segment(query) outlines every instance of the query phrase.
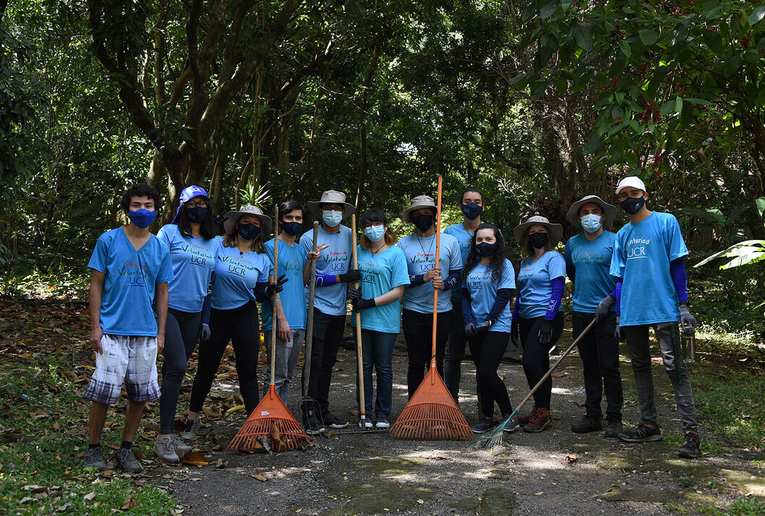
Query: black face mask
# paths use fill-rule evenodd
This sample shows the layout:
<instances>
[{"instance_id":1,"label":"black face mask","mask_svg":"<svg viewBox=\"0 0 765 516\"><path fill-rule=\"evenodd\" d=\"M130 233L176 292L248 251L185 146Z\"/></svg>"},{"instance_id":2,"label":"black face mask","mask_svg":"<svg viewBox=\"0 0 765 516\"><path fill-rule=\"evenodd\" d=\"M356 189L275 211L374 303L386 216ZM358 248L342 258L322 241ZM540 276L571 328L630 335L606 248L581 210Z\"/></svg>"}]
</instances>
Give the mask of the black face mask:
<instances>
[{"instance_id":1,"label":"black face mask","mask_svg":"<svg viewBox=\"0 0 765 516\"><path fill-rule=\"evenodd\" d=\"M548 235L545 233L535 233L529 235L528 240L529 242L534 248L539 249L543 248L548 242Z\"/></svg>"},{"instance_id":2,"label":"black face mask","mask_svg":"<svg viewBox=\"0 0 765 516\"><path fill-rule=\"evenodd\" d=\"M496 252L497 244L493 243L482 242L476 245L476 249L478 253L481 257L487 257L491 256Z\"/></svg>"},{"instance_id":3,"label":"black face mask","mask_svg":"<svg viewBox=\"0 0 765 516\"><path fill-rule=\"evenodd\" d=\"M245 240L253 240L257 239L260 234L261 229L253 224L240 224L238 227L238 232L241 237Z\"/></svg>"},{"instance_id":4,"label":"black face mask","mask_svg":"<svg viewBox=\"0 0 765 516\"><path fill-rule=\"evenodd\" d=\"M297 235L302 229L302 223L294 222L283 222L281 225L282 230L287 234L293 236Z\"/></svg>"},{"instance_id":5,"label":"black face mask","mask_svg":"<svg viewBox=\"0 0 765 516\"><path fill-rule=\"evenodd\" d=\"M413 217L413 221L416 227L423 233L429 230L433 226L433 222L434 218L432 215L420 215Z\"/></svg>"},{"instance_id":6,"label":"black face mask","mask_svg":"<svg viewBox=\"0 0 765 516\"><path fill-rule=\"evenodd\" d=\"M187 208L186 211L187 216L190 221L196 223L202 223L207 215L208 209L207 207L196 207L192 208Z\"/></svg>"},{"instance_id":7,"label":"black face mask","mask_svg":"<svg viewBox=\"0 0 765 516\"><path fill-rule=\"evenodd\" d=\"M637 214L642 208L645 203L644 195L640 197L629 197L623 201L620 202L620 205L627 214L632 215Z\"/></svg>"}]
</instances>

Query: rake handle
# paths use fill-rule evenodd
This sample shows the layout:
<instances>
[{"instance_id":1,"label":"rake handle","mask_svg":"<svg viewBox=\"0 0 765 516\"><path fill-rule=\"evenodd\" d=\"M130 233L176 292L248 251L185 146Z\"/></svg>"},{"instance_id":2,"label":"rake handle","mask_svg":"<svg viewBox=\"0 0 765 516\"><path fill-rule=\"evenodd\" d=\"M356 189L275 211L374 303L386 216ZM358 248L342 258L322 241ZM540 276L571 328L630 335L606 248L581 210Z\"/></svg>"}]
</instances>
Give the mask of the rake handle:
<instances>
[{"instance_id":1,"label":"rake handle","mask_svg":"<svg viewBox=\"0 0 765 516\"><path fill-rule=\"evenodd\" d=\"M312 260L309 283L309 293L307 323L305 345L305 352L303 382L303 397L308 396L308 391L310 387L310 377L313 331L316 271L316 260ZM318 246L317 242L319 222L314 220L313 227L313 244L312 251L316 253Z\"/></svg>"},{"instance_id":2,"label":"rake handle","mask_svg":"<svg viewBox=\"0 0 765 516\"><path fill-rule=\"evenodd\" d=\"M356 327L355 332L357 347L358 386L359 394L359 414L362 424L365 420L365 395L364 388L363 365L362 337L361 328L361 321L360 312L356 309L355 314ZM352 235L352 260L354 269L358 269L357 244L357 235L356 216L355 213L351 215ZM359 288L359 282L354 282L354 288Z\"/></svg>"},{"instance_id":3,"label":"rake handle","mask_svg":"<svg viewBox=\"0 0 765 516\"><path fill-rule=\"evenodd\" d=\"M435 263L434 267L438 268L440 263L440 238L441 216L442 192L442 176L438 175L437 200L436 229ZM432 330L432 346L431 367L436 367L437 329L438 307L438 289L434 288L434 300Z\"/></svg>"},{"instance_id":4,"label":"rake handle","mask_svg":"<svg viewBox=\"0 0 765 516\"><path fill-rule=\"evenodd\" d=\"M275 386L275 366L276 344L277 325L276 310L276 301L278 292L274 291L272 302L272 320L270 370L270 386ZM275 226L274 249L274 277L275 281L278 281L278 245L279 223L279 209L278 204L275 207L275 218L274 222ZM269 389L269 394L273 393L275 389Z\"/></svg>"}]
</instances>

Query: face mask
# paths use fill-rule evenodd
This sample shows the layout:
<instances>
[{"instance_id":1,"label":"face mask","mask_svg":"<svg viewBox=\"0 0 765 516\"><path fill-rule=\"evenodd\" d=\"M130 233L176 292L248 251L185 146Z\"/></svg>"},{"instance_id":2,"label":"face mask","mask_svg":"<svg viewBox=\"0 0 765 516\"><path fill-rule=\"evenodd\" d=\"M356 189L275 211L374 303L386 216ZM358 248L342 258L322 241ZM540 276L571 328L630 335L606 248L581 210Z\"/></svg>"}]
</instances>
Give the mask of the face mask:
<instances>
[{"instance_id":1,"label":"face mask","mask_svg":"<svg viewBox=\"0 0 765 516\"><path fill-rule=\"evenodd\" d=\"M645 198L642 196L636 198L630 197L619 203L623 209L627 214L632 215L637 214L642 208L645 203Z\"/></svg>"},{"instance_id":2,"label":"face mask","mask_svg":"<svg viewBox=\"0 0 765 516\"><path fill-rule=\"evenodd\" d=\"M283 222L281 225L282 230L287 234L293 236L297 235L302 229L302 223L294 222Z\"/></svg>"},{"instance_id":3,"label":"face mask","mask_svg":"<svg viewBox=\"0 0 765 516\"><path fill-rule=\"evenodd\" d=\"M343 215L342 211L330 211L326 210L322 212L322 218L325 223L330 227L334 227L340 224L341 220L342 222Z\"/></svg>"},{"instance_id":4,"label":"face mask","mask_svg":"<svg viewBox=\"0 0 765 516\"><path fill-rule=\"evenodd\" d=\"M372 226L364 229L364 234L373 242L378 242L384 237L385 233L385 226Z\"/></svg>"},{"instance_id":5,"label":"face mask","mask_svg":"<svg viewBox=\"0 0 765 516\"><path fill-rule=\"evenodd\" d=\"M497 243L492 243L482 242L476 245L476 249L478 253L481 257L488 257L494 254L496 251Z\"/></svg>"},{"instance_id":6,"label":"face mask","mask_svg":"<svg viewBox=\"0 0 765 516\"><path fill-rule=\"evenodd\" d=\"M581 217L581 224L584 230L590 233L594 233L598 231L601 227L601 215L589 214Z\"/></svg>"},{"instance_id":7,"label":"face mask","mask_svg":"<svg viewBox=\"0 0 765 516\"><path fill-rule=\"evenodd\" d=\"M207 215L208 208L204 207L196 207L192 208L187 208L186 211L187 216L190 221L196 223L202 223Z\"/></svg>"},{"instance_id":8,"label":"face mask","mask_svg":"<svg viewBox=\"0 0 765 516\"><path fill-rule=\"evenodd\" d=\"M413 216L413 221L416 227L423 233L429 230L432 226L434 217L431 215L419 215L414 217Z\"/></svg>"},{"instance_id":9,"label":"face mask","mask_svg":"<svg viewBox=\"0 0 765 516\"><path fill-rule=\"evenodd\" d=\"M129 211L128 216L131 221L138 227L143 229L151 225L156 217L156 213L154 210L141 209L133 211Z\"/></svg>"},{"instance_id":10,"label":"face mask","mask_svg":"<svg viewBox=\"0 0 765 516\"><path fill-rule=\"evenodd\" d=\"M241 237L245 240L255 240L259 236L261 229L253 224L240 224L238 227L238 232Z\"/></svg>"},{"instance_id":11,"label":"face mask","mask_svg":"<svg viewBox=\"0 0 765 516\"><path fill-rule=\"evenodd\" d=\"M548 235L545 233L536 233L529 235L528 239L530 244L535 248L540 249L546 245L548 241Z\"/></svg>"},{"instance_id":12,"label":"face mask","mask_svg":"<svg viewBox=\"0 0 765 516\"><path fill-rule=\"evenodd\" d=\"M475 203L471 203L467 204L463 204L461 207L462 212L468 219L473 220L480 216L483 211L483 207Z\"/></svg>"}]
</instances>

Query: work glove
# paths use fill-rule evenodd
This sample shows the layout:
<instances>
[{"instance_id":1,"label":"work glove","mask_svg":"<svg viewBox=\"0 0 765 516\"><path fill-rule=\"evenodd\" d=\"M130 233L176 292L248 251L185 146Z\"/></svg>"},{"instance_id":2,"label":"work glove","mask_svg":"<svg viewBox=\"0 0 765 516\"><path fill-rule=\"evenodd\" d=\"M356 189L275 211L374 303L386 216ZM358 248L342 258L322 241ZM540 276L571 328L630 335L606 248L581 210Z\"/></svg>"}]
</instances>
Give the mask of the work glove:
<instances>
[{"instance_id":1,"label":"work glove","mask_svg":"<svg viewBox=\"0 0 765 516\"><path fill-rule=\"evenodd\" d=\"M548 346L552 343L553 331L553 326L551 321L544 319L539 330L538 335L539 344L544 346Z\"/></svg>"},{"instance_id":2,"label":"work glove","mask_svg":"<svg viewBox=\"0 0 765 516\"><path fill-rule=\"evenodd\" d=\"M209 340L211 336L211 331L208 323L202 323L200 331L200 335L201 341L205 342Z\"/></svg>"},{"instance_id":3,"label":"work glove","mask_svg":"<svg viewBox=\"0 0 765 516\"><path fill-rule=\"evenodd\" d=\"M476 330L480 333L486 332L490 328L493 323L492 321L488 320L476 327Z\"/></svg>"},{"instance_id":4,"label":"work glove","mask_svg":"<svg viewBox=\"0 0 765 516\"><path fill-rule=\"evenodd\" d=\"M373 297L372 299L354 299L350 302L352 306L355 311L359 311L376 306L376 303Z\"/></svg>"},{"instance_id":5,"label":"work glove","mask_svg":"<svg viewBox=\"0 0 765 516\"><path fill-rule=\"evenodd\" d=\"M680 322L681 328L684 334L688 336L693 335L697 326L697 321L691 314L687 305L682 304L679 306L680 316Z\"/></svg>"},{"instance_id":6,"label":"work glove","mask_svg":"<svg viewBox=\"0 0 765 516\"><path fill-rule=\"evenodd\" d=\"M349 299L353 301L361 298L361 290L357 288L350 288L349 291Z\"/></svg>"},{"instance_id":7,"label":"work glove","mask_svg":"<svg viewBox=\"0 0 765 516\"><path fill-rule=\"evenodd\" d=\"M596 309L595 319L596 323L597 323L604 319L608 316L610 311L610 307L615 303L615 299L609 295L602 300L601 300Z\"/></svg>"},{"instance_id":8,"label":"work glove","mask_svg":"<svg viewBox=\"0 0 765 516\"><path fill-rule=\"evenodd\" d=\"M279 277L275 283L269 283L266 289L266 295L269 299L276 293L282 292L284 284L290 280L286 279L286 275L284 274Z\"/></svg>"},{"instance_id":9,"label":"work glove","mask_svg":"<svg viewBox=\"0 0 765 516\"><path fill-rule=\"evenodd\" d=\"M519 327L519 322L511 322L511 341L516 348L521 348L520 336Z\"/></svg>"},{"instance_id":10,"label":"work glove","mask_svg":"<svg viewBox=\"0 0 765 516\"><path fill-rule=\"evenodd\" d=\"M362 279L362 275L359 269L351 269L346 273L338 275L339 282L343 283L352 282L357 282Z\"/></svg>"},{"instance_id":11,"label":"work glove","mask_svg":"<svg viewBox=\"0 0 765 516\"><path fill-rule=\"evenodd\" d=\"M626 338L626 336L620 327L620 317L618 314L616 318L616 323L614 335L615 338L620 341L624 341Z\"/></svg>"},{"instance_id":12,"label":"work glove","mask_svg":"<svg viewBox=\"0 0 765 516\"><path fill-rule=\"evenodd\" d=\"M474 337L478 332L478 330L476 326L473 322L469 322L471 323L466 324L464 330L466 336L470 338L470 337Z\"/></svg>"}]
</instances>

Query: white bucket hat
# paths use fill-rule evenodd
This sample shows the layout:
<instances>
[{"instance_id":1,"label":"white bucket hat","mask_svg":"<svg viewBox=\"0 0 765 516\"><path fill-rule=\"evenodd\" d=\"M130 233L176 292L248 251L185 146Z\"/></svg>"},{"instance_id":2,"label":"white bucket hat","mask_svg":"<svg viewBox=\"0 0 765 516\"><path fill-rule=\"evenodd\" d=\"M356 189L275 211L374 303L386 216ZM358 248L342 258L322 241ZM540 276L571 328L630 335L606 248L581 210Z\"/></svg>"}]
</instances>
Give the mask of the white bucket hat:
<instances>
[{"instance_id":1,"label":"white bucket hat","mask_svg":"<svg viewBox=\"0 0 765 516\"><path fill-rule=\"evenodd\" d=\"M538 215L533 215L524 222L514 228L514 238L518 244L523 245L523 241L529 227L536 224L541 224L547 228L549 235L549 241L554 248L562 238L563 234L562 224L552 223L545 217Z\"/></svg>"},{"instance_id":2,"label":"white bucket hat","mask_svg":"<svg viewBox=\"0 0 765 516\"><path fill-rule=\"evenodd\" d=\"M314 217L319 218L319 206L322 204L341 204L344 208L344 218L349 217L356 211L356 207L346 202L346 193L334 190L328 190L323 192L320 201L308 201L307 204L308 209Z\"/></svg>"},{"instance_id":3,"label":"white bucket hat","mask_svg":"<svg viewBox=\"0 0 765 516\"><path fill-rule=\"evenodd\" d=\"M644 183L641 179L636 176L628 176L621 180L618 185L615 192L617 196L622 189L629 187L637 188L647 193L647 190Z\"/></svg>"},{"instance_id":4,"label":"white bucket hat","mask_svg":"<svg viewBox=\"0 0 765 516\"><path fill-rule=\"evenodd\" d=\"M591 203L599 205L605 214L605 219L602 225L605 228L610 226L614 221L617 215L617 211L616 207L604 201L596 195L588 195L572 204L567 213L567 220L575 227L581 229L581 224L579 214L581 208L584 204Z\"/></svg>"},{"instance_id":5,"label":"white bucket hat","mask_svg":"<svg viewBox=\"0 0 765 516\"><path fill-rule=\"evenodd\" d=\"M265 241L266 237L270 235L272 226L272 220L268 216L264 214L262 210L255 206L250 205L242 207L240 210L233 210L226 213L226 219L224 223L224 229L226 234L229 235L233 234L236 224L243 215L253 215L257 216L261 223L261 235L263 240Z\"/></svg>"},{"instance_id":6,"label":"white bucket hat","mask_svg":"<svg viewBox=\"0 0 765 516\"><path fill-rule=\"evenodd\" d=\"M402 220L407 223L412 223L413 221L411 214L414 211L424 208L431 208L435 211L437 211L437 207L433 198L429 196L425 195L421 195L415 197L411 199L410 203L410 207L405 210L402 215Z\"/></svg>"}]
</instances>

